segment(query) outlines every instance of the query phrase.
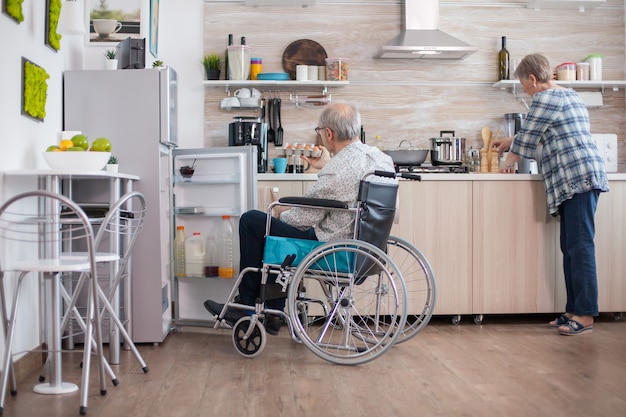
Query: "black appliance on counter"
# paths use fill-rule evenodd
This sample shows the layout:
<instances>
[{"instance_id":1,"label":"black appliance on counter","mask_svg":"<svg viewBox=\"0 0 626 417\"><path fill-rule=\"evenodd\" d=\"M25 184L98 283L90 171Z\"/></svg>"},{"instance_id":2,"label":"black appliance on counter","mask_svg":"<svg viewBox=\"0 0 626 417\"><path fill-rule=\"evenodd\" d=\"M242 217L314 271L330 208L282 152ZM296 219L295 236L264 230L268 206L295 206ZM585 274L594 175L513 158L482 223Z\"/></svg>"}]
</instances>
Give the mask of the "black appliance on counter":
<instances>
[{"instance_id":1,"label":"black appliance on counter","mask_svg":"<svg viewBox=\"0 0 626 417\"><path fill-rule=\"evenodd\" d=\"M236 121L229 123L229 146L257 146L258 164L258 173L267 173L268 165L267 123L262 122L262 118L254 117L237 116L233 118Z\"/></svg>"}]
</instances>

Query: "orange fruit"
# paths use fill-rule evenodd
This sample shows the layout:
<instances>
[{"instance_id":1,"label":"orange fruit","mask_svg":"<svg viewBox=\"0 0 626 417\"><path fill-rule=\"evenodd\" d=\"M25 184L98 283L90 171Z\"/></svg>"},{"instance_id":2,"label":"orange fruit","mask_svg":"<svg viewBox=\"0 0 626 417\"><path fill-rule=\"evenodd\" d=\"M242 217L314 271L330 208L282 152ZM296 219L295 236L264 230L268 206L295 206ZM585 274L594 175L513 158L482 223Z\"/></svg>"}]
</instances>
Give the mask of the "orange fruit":
<instances>
[{"instance_id":1,"label":"orange fruit","mask_svg":"<svg viewBox=\"0 0 626 417\"><path fill-rule=\"evenodd\" d=\"M63 151L65 151L70 148L75 147L72 141L73 140L65 139L61 141L60 144L59 148Z\"/></svg>"}]
</instances>

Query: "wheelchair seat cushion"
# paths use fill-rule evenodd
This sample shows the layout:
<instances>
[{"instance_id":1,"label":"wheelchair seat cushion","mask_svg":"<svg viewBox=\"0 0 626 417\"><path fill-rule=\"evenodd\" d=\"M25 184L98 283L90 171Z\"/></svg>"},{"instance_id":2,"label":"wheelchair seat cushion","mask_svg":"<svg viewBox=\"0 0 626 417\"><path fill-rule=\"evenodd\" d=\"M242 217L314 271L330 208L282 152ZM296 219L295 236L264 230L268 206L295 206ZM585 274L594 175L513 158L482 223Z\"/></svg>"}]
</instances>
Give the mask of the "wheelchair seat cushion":
<instances>
[{"instance_id":1,"label":"wheelchair seat cushion","mask_svg":"<svg viewBox=\"0 0 626 417\"><path fill-rule=\"evenodd\" d=\"M264 253L264 264L281 265L287 256L295 254L295 259L290 266L296 267L307 255L326 242L311 240L273 236L267 236L266 239ZM322 259L318 259L309 269L321 271L332 271L342 273L347 273L355 268L354 257L352 252L346 252L340 251Z\"/></svg>"},{"instance_id":2,"label":"wheelchair seat cushion","mask_svg":"<svg viewBox=\"0 0 626 417\"><path fill-rule=\"evenodd\" d=\"M301 262L303 258L317 247L325 243L316 240L312 240L292 238L288 238L276 236L266 236L263 262L267 264L274 264L281 265L287 255L295 254L296 258L292 264L295 267Z\"/></svg>"}]
</instances>

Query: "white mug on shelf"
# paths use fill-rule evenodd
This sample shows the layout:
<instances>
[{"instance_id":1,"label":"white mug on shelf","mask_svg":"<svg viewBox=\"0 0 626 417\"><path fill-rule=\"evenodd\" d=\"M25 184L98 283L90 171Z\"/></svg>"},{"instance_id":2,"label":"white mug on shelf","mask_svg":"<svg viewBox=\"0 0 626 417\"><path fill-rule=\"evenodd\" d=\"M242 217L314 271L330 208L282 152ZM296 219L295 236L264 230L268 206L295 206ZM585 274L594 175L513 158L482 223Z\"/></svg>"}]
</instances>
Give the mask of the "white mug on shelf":
<instances>
[{"instance_id":1,"label":"white mug on shelf","mask_svg":"<svg viewBox=\"0 0 626 417\"><path fill-rule=\"evenodd\" d=\"M226 97L222 99L221 104L221 108L225 110L229 110L232 108L236 108L241 107L239 99L236 97Z\"/></svg>"},{"instance_id":2,"label":"white mug on shelf","mask_svg":"<svg viewBox=\"0 0 626 417\"><path fill-rule=\"evenodd\" d=\"M251 94L251 90L247 88L240 88L234 92L234 96L238 98L250 98L252 93Z\"/></svg>"}]
</instances>

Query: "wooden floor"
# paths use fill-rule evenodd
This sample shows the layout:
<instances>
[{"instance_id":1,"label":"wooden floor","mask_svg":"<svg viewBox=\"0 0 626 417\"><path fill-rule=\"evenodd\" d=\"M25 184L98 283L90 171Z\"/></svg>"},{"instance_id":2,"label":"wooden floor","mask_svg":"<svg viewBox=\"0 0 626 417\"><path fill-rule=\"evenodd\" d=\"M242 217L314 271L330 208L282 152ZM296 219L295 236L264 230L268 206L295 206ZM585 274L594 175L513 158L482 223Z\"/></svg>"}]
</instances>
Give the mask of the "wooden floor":
<instances>
[{"instance_id":1,"label":"wooden floor","mask_svg":"<svg viewBox=\"0 0 626 417\"><path fill-rule=\"evenodd\" d=\"M615 322L612 314L599 317L593 333L574 337L560 336L546 325L547 316L486 317L483 325L479 326L466 319L458 326L451 325L448 318L435 318L424 331L412 340L394 347L377 360L363 365L351 367L334 365L319 359L304 347L288 338L285 327L277 337L270 336L265 350L258 358L246 359L235 352L229 331L185 327L171 334L160 346L144 345L139 347L150 369L145 375L129 352L122 351L122 363L115 367L121 384L116 387L109 384L107 396L100 396L94 372L91 381L88 416L208 417L353 416L477 416L622 417L626 415L626 321ZM48 396L33 393L32 388L37 382L38 373L34 373L18 383L18 396L7 398L3 415L18 417L79 415L79 394ZM78 383L80 355L72 353L64 356L64 380Z\"/></svg>"}]
</instances>

